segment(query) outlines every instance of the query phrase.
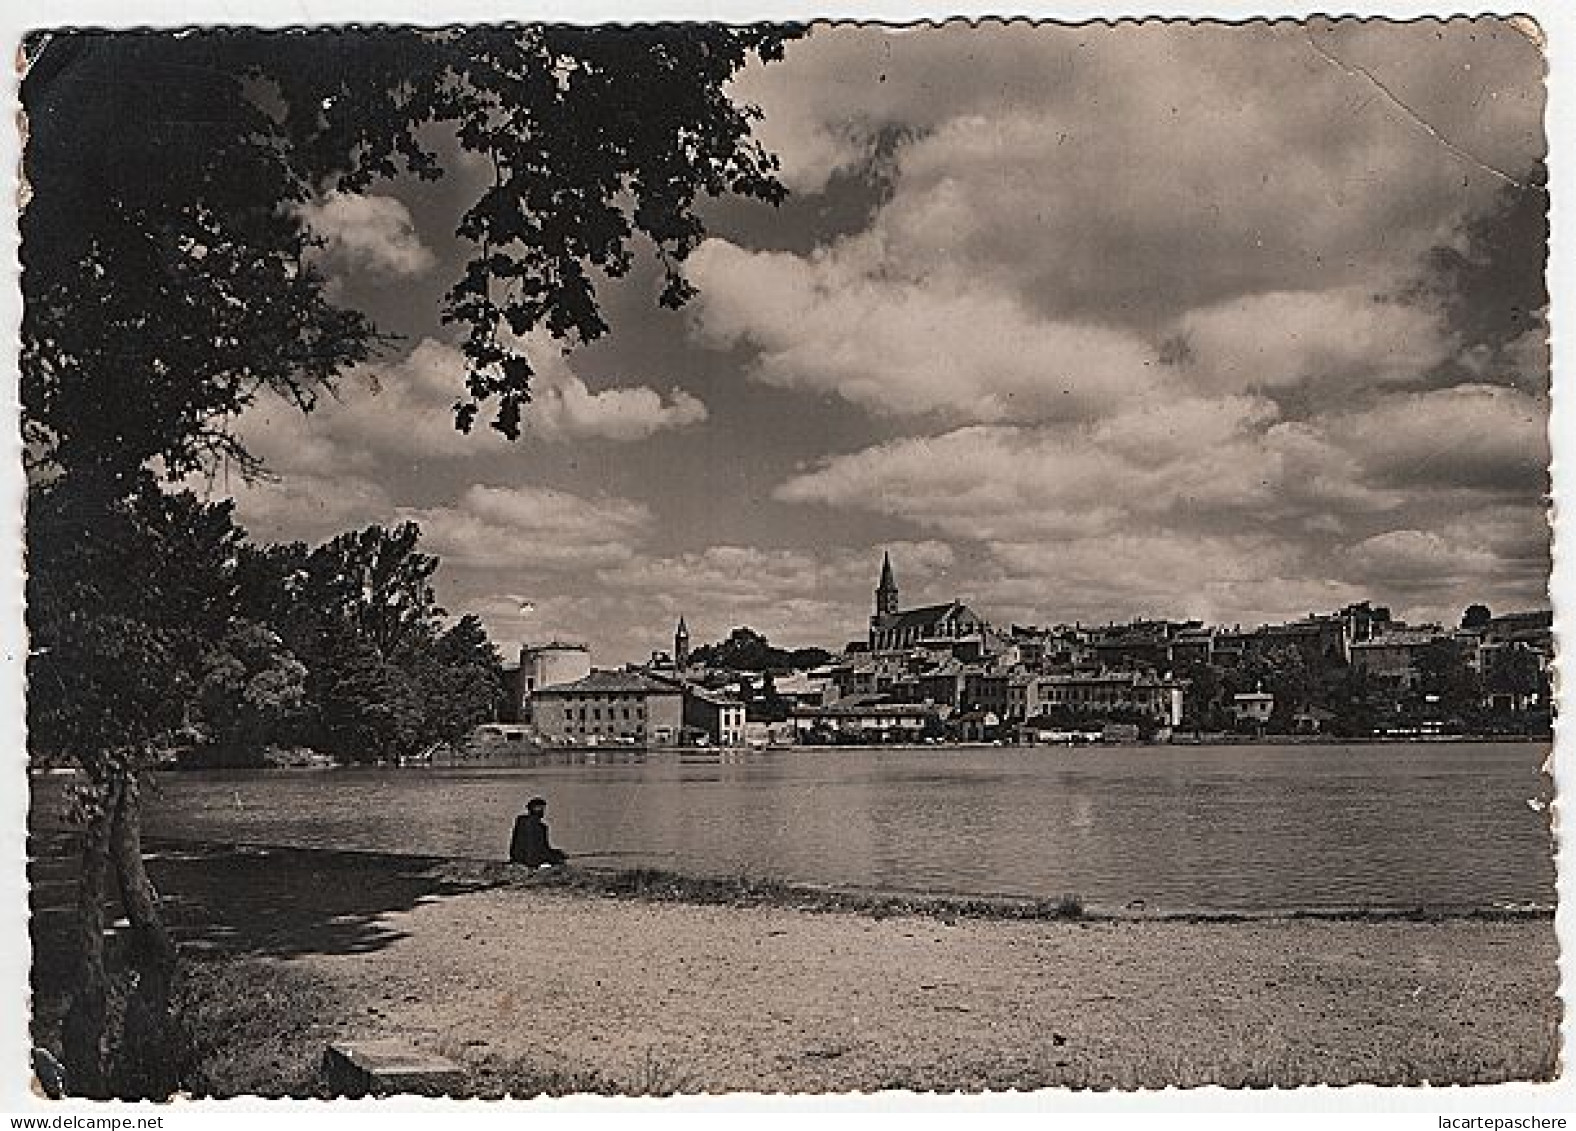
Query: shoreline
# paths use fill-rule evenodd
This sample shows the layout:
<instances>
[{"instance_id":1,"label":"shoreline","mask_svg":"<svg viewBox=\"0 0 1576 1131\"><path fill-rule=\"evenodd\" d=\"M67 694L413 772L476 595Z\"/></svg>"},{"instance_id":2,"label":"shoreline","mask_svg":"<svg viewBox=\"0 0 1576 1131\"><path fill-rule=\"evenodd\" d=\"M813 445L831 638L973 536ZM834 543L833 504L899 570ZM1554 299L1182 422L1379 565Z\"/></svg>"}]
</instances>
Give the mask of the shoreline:
<instances>
[{"instance_id":1,"label":"shoreline","mask_svg":"<svg viewBox=\"0 0 1576 1131\"><path fill-rule=\"evenodd\" d=\"M1554 920L1558 905L1538 903L1479 905L1337 905L1256 909L1158 908L1085 904L1078 896L1037 897L1007 893L928 891L791 881L745 873L705 874L644 865L582 864L572 857L565 869L533 870L497 859L351 848L335 848L149 835L143 845L150 859L167 852L184 852L220 858L232 855L373 862L390 867L424 867L455 881L529 890L546 889L697 905L768 906L817 913L848 913L882 917L898 914L992 920L1224 924L1293 921L1362 922L1406 922Z\"/></svg>"},{"instance_id":2,"label":"shoreline","mask_svg":"<svg viewBox=\"0 0 1576 1131\"><path fill-rule=\"evenodd\" d=\"M1558 943L1551 914L1204 918L1073 916L1051 904L844 893L744 879L715 881L633 868L541 876L501 863L335 850L264 848L150 839L147 861L187 963L183 1003L200 1059L191 1086L202 1095L321 1095L318 1067L327 1041L392 1035L462 1065L465 1095L616 1094L1165 1087L1378 1083L1479 1083L1552 1078L1558 1066ZM34 909L35 1039L49 1043L70 899L68 842L42 834L33 865L35 898L59 905Z\"/></svg>"},{"instance_id":3,"label":"shoreline","mask_svg":"<svg viewBox=\"0 0 1576 1131\"><path fill-rule=\"evenodd\" d=\"M1326 735L1175 734L1164 740L1010 741L969 741L707 745L703 746L651 745L506 745L470 753L454 753L437 757L338 762L326 755L314 753L296 759L260 757L255 761L227 763L176 760L158 764L157 771L182 773L227 770L315 770L359 768L445 769L474 764L501 764L561 756L618 756L629 758L653 755L732 756L769 754L883 751L940 752L954 750L1037 750L1056 751L1183 747L1307 747L1420 745L1545 744L1553 750L1553 734L1372 735L1353 739ZM29 776L75 773L71 767L29 768Z\"/></svg>"}]
</instances>

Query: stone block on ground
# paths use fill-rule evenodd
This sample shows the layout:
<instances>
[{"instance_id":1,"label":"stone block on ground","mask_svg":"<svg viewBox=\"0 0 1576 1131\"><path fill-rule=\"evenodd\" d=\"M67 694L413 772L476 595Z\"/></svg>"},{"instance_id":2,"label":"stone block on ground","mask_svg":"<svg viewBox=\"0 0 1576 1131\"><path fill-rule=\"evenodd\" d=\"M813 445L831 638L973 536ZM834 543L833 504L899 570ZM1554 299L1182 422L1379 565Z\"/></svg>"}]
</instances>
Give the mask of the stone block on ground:
<instances>
[{"instance_id":1,"label":"stone block on ground","mask_svg":"<svg viewBox=\"0 0 1576 1131\"><path fill-rule=\"evenodd\" d=\"M323 1069L325 1080L335 1094L353 1097L407 1094L438 1096L453 1094L465 1082L465 1073L459 1065L446 1058L417 1049L407 1040L397 1036L333 1042L324 1050Z\"/></svg>"}]
</instances>

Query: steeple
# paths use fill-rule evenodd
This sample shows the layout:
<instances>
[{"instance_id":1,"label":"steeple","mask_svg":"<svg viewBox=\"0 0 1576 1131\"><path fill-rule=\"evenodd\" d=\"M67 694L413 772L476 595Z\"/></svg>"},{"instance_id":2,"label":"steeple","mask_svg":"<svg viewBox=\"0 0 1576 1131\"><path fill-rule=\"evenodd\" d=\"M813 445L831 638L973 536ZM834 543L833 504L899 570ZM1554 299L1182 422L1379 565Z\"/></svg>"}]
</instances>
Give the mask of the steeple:
<instances>
[{"instance_id":1,"label":"steeple","mask_svg":"<svg viewBox=\"0 0 1576 1131\"><path fill-rule=\"evenodd\" d=\"M884 552L880 579L875 594L875 611L877 617L894 614L899 610L899 592L890 560L889 553Z\"/></svg>"},{"instance_id":2,"label":"steeple","mask_svg":"<svg viewBox=\"0 0 1576 1131\"><path fill-rule=\"evenodd\" d=\"M681 614L675 633L673 658L675 666L681 668L687 665L690 639L685 620Z\"/></svg>"}]
</instances>

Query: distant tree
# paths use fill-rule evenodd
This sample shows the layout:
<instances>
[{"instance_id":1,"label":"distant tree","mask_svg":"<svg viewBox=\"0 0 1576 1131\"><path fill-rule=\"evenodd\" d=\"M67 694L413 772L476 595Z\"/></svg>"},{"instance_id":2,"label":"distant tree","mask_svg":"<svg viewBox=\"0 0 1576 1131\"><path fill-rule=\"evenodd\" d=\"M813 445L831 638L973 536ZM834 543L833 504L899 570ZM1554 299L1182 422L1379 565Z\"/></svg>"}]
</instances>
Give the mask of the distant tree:
<instances>
[{"instance_id":1,"label":"distant tree","mask_svg":"<svg viewBox=\"0 0 1576 1131\"><path fill-rule=\"evenodd\" d=\"M313 551L306 560L301 595L314 610L360 638L388 661L397 657L403 648L430 632L444 611L438 607L431 582L440 560L417 550L421 531L416 523L406 522L392 530L376 524L340 535Z\"/></svg>"},{"instance_id":2,"label":"distant tree","mask_svg":"<svg viewBox=\"0 0 1576 1131\"><path fill-rule=\"evenodd\" d=\"M457 741L477 724L495 717L503 691L502 662L478 618L466 615L445 630L432 582L441 561L419 550L421 531L415 523L388 529L376 524L340 535L311 550L299 544L244 550L238 568L241 599L255 615L274 617L285 646L303 661L308 673L303 714L309 719L305 737L336 757L359 762L410 755L422 745Z\"/></svg>"},{"instance_id":3,"label":"distant tree","mask_svg":"<svg viewBox=\"0 0 1576 1131\"><path fill-rule=\"evenodd\" d=\"M287 648L274 630L246 619L233 620L222 637L203 652L197 699L207 738L223 751L242 755L257 752L301 709L305 698L307 669Z\"/></svg>"},{"instance_id":4,"label":"distant tree","mask_svg":"<svg viewBox=\"0 0 1576 1131\"><path fill-rule=\"evenodd\" d=\"M1529 697L1542 694L1546 691L1542 660L1535 651L1525 646L1514 646L1496 650L1484 673L1484 688L1495 694Z\"/></svg>"},{"instance_id":5,"label":"distant tree","mask_svg":"<svg viewBox=\"0 0 1576 1131\"><path fill-rule=\"evenodd\" d=\"M422 699L423 715L421 734L422 741L457 744L479 724L495 719L504 696L503 665L500 657L477 616L466 615L438 636L428 647L420 649L407 666Z\"/></svg>"},{"instance_id":6,"label":"distant tree","mask_svg":"<svg viewBox=\"0 0 1576 1131\"><path fill-rule=\"evenodd\" d=\"M1174 675L1186 684L1183 696L1184 715L1182 725L1184 729L1218 731L1227 729L1230 719L1226 709L1227 690L1219 667L1203 662L1195 662L1179 666Z\"/></svg>"},{"instance_id":7,"label":"distant tree","mask_svg":"<svg viewBox=\"0 0 1576 1131\"><path fill-rule=\"evenodd\" d=\"M1334 716L1327 729L1337 737L1355 738L1366 737L1372 734L1377 722L1376 694L1364 672L1359 668L1349 666L1331 670L1327 675L1323 695L1325 704Z\"/></svg>"},{"instance_id":8,"label":"distant tree","mask_svg":"<svg viewBox=\"0 0 1576 1131\"><path fill-rule=\"evenodd\" d=\"M1422 697L1434 699L1434 708L1441 712L1458 715L1475 711L1481 698L1481 686L1478 676L1469 668L1463 649L1453 640L1443 637L1420 650L1415 660L1419 678L1417 691Z\"/></svg>"},{"instance_id":9,"label":"distant tree","mask_svg":"<svg viewBox=\"0 0 1576 1131\"><path fill-rule=\"evenodd\" d=\"M739 671L761 672L803 670L819 666L830 661L832 655L821 648L803 648L790 651L772 646L764 635L748 627L739 627L732 630L728 638L714 645L704 645L691 651L691 661L696 664Z\"/></svg>"},{"instance_id":10,"label":"distant tree","mask_svg":"<svg viewBox=\"0 0 1576 1131\"><path fill-rule=\"evenodd\" d=\"M1483 628L1489 624L1492 619L1492 614L1489 608L1482 604L1472 604L1465 609L1460 623L1462 628L1471 629Z\"/></svg>"},{"instance_id":11,"label":"distant tree","mask_svg":"<svg viewBox=\"0 0 1576 1131\"><path fill-rule=\"evenodd\" d=\"M317 714L317 741L324 749L345 762L370 762L394 759L414 752L420 740L421 712L419 692L403 668L387 660L370 643L354 635L332 636L317 663L310 669L309 692Z\"/></svg>"}]
</instances>

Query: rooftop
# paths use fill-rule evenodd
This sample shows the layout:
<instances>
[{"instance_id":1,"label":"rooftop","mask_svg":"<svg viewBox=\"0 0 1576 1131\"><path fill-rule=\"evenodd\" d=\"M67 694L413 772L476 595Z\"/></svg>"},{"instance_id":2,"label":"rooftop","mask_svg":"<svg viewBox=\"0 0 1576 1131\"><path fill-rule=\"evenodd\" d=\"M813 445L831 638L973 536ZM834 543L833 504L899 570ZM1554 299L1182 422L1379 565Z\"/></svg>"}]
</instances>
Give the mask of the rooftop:
<instances>
[{"instance_id":1,"label":"rooftop","mask_svg":"<svg viewBox=\"0 0 1576 1131\"><path fill-rule=\"evenodd\" d=\"M535 695L557 694L680 694L679 688L670 683L655 678L640 672L624 671L604 671L598 670L579 680L564 684L553 685L539 689Z\"/></svg>"},{"instance_id":2,"label":"rooftop","mask_svg":"<svg viewBox=\"0 0 1576 1131\"><path fill-rule=\"evenodd\" d=\"M955 611L968 611L966 606L955 600L949 603L918 607L880 616L875 623L879 629L906 629L910 628L925 629L940 623Z\"/></svg>"}]
</instances>

